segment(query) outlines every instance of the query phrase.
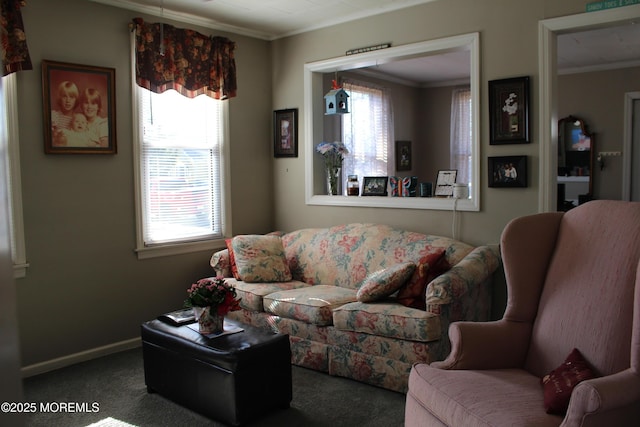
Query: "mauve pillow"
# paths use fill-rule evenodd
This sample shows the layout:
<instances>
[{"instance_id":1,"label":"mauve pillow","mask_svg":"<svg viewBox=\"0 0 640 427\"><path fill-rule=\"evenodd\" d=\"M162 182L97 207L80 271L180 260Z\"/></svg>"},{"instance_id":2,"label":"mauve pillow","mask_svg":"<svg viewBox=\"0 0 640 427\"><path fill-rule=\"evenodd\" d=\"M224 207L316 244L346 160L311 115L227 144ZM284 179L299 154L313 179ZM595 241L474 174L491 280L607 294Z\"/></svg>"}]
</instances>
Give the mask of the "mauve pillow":
<instances>
[{"instance_id":1,"label":"mauve pillow","mask_svg":"<svg viewBox=\"0 0 640 427\"><path fill-rule=\"evenodd\" d=\"M441 274L449 269L449 266L445 256L445 249L429 247L427 252L418 262L412 276L408 281L405 286L401 287L397 297L400 304L417 309L426 310L426 299L425 294L428 283Z\"/></svg>"},{"instance_id":2,"label":"mauve pillow","mask_svg":"<svg viewBox=\"0 0 640 427\"><path fill-rule=\"evenodd\" d=\"M564 362L557 368L553 370L541 380L544 392L544 406L547 413L562 415L566 414L573 388L579 383L579 382L596 377L579 350L574 348Z\"/></svg>"},{"instance_id":3,"label":"mauve pillow","mask_svg":"<svg viewBox=\"0 0 640 427\"><path fill-rule=\"evenodd\" d=\"M388 296L392 294L405 284L414 271L416 265L411 262L398 264L375 272L367 276L359 286L357 293L357 300L361 302L372 302Z\"/></svg>"},{"instance_id":4,"label":"mauve pillow","mask_svg":"<svg viewBox=\"0 0 640 427\"><path fill-rule=\"evenodd\" d=\"M239 279L246 282L283 282L290 281L292 277L286 259L281 237L273 235L240 235L233 238L231 244L233 251Z\"/></svg>"}]
</instances>

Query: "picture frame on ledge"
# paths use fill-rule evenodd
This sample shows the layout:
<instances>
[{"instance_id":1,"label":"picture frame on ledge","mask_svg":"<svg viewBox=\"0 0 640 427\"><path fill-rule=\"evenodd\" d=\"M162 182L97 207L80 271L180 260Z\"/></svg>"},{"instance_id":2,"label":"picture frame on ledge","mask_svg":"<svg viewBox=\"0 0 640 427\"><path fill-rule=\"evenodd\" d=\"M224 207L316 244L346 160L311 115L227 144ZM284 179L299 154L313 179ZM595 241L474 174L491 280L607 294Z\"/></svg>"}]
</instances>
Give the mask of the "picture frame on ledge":
<instances>
[{"instance_id":1,"label":"picture frame on ledge","mask_svg":"<svg viewBox=\"0 0 640 427\"><path fill-rule=\"evenodd\" d=\"M42 60L42 80L45 154L117 154L115 100L115 69L101 67Z\"/></svg>"},{"instance_id":2,"label":"picture frame on ledge","mask_svg":"<svg viewBox=\"0 0 640 427\"><path fill-rule=\"evenodd\" d=\"M298 109L292 109L274 110L274 157L298 157Z\"/></svg>"},{"instance_id":3,"label":"picture frame on ledge","mask_svg":"<svg viewBox=\"0 0 640 427\"><path fill-rule=\"evenodd\" d=\"M522 144L530 142L530 131L529 127L530 119L530 80L528 76L520 77L489 81L489 103L490 125L490 145L513 144Z\"/></svg>"},{"instance_id":4,"label":"picture frame on ledge","mask_svg":"<svg viewBox=\"0 0 640 427\"><path fill-rule=\"evenodd\" d=\"M436 183L434 196L439 197L452 197L454 190L454 184L456 183L457 175L457 170L440 170L438 173Z\"/></svg>"},{"instance_id":5,"label":"picture frame on ledge","mask_svg":"<svg viewBox=\"0 0 640 427\"><path fill-rule=\"evenodd\" d=\"M527 168L527 156L523 155L521 156L512 156L490 157L488 159L489 187L528 187L527 177L528 175Z\"/></svg>"},{"instance_id":6,"label":"picture frame on ledge","mask_svg":"<svg viewBox=\"0 0 640 427\"><path fill-rule=\"evenodd\" d=\"M362 196L387 196L388 176L382 177L364 177L363 180L362 192Z\"/></svg>"}]
</instances>

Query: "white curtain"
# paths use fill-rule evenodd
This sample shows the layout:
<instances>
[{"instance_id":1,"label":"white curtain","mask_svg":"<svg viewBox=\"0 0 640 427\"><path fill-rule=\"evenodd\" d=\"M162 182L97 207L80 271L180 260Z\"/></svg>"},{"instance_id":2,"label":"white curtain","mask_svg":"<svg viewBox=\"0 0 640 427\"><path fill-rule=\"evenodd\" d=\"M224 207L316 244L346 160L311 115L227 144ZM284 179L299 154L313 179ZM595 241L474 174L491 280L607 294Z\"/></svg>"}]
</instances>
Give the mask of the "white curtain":
<instances>
[{"instance_id":1,"label":"white curtain","mask_svg":"<svg viewBox=\"0 0 640 427\"><path fill-rule=\"evenodd\" d=\"M470 183L472 163L471 164L472 152L471 93L470 88L462 88L454 89L452 93L452 98L450 128L450 168L458 170L456 182L466 184Z\"/></svg>"},{"instance_id":2,"label":"white curtain","mask_svg":"<svg viewBox=\"0 0 640 427\"><path fill-rule=\"evenodd\" d=\"M342 124L342 132L343 142L349 151L343 163L343 176L346 180L347 175L357 175L361 183L364 176L388 176L394 174L393 132L394 126L392 108L388 90L380 86L366 82L348 80L344 79L342 86L349 96L350 113L343 115Z\"/></svg>"}]
</instances>

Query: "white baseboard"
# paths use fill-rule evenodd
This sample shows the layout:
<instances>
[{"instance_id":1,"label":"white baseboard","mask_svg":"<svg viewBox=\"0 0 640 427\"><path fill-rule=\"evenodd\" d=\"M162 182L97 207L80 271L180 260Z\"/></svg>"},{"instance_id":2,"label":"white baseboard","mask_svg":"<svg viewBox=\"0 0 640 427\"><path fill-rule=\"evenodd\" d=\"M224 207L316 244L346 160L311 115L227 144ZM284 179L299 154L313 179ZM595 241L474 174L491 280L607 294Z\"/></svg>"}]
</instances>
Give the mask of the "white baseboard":
<instances>
[{"instance_id":1,"label":"white baseboard","mask_svg":"<svg viewBox=\"0 0 640 427\"><path fill-rule=\"evenodd\" d=\"M61 357L27 366L21 368L22 377L24 378L40 374L82 362L126 350L132 349L141 346L141 340L139 337L87 350Z\"/></svg>"}]
</instances>

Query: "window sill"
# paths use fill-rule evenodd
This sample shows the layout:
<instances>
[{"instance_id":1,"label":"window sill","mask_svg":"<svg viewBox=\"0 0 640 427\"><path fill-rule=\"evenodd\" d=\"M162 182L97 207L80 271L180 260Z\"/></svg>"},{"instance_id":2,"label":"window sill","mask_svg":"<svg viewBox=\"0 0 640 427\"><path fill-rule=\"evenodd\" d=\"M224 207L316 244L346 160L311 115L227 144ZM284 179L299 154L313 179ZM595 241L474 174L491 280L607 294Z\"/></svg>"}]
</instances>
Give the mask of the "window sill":
<instances>
[{"instance_id":1,"label":"window sill","mask_svg":"<svg viewBox=\"0 0 640 427\"><path fill-rule=\"evenodd\" d=\"M471 198L463 199L458 199L457 203L453 203L457 200L450 197L399 197L377 196L336 196L314 195L307 200L307 205L343 206L358 207L371 207L384 208L407 209L443 210L474 211L479 211L479 207Z\"/></svg>"},{"instance_id":2,"label":"window sill","mask_svg":"<svg viewBox=\"0 0 640 427\"><path fill-rule=\"evenodd\" d=\"M184 254L189 253L222 249L226 248L224 239L216 239L214 240L209 240L196 242L182 243L176 244L176 243L152 246L141 248L137 248L135 251L139 260L146 259Z\"/></svg>"}]
</instances>

